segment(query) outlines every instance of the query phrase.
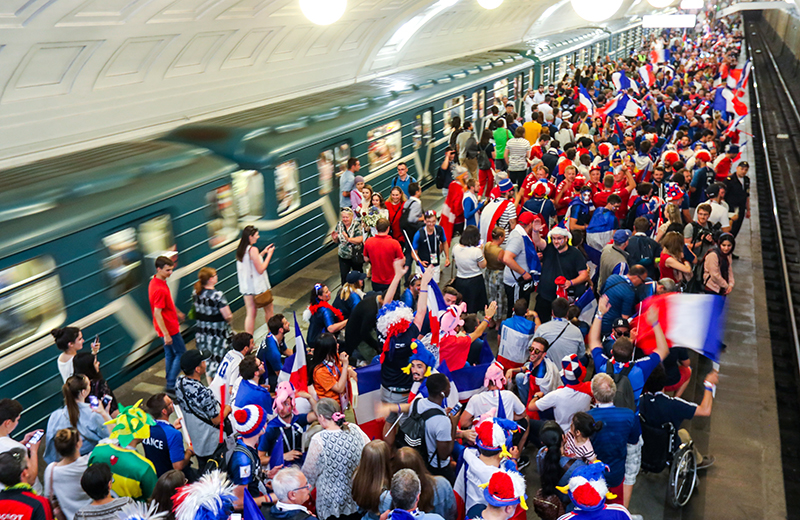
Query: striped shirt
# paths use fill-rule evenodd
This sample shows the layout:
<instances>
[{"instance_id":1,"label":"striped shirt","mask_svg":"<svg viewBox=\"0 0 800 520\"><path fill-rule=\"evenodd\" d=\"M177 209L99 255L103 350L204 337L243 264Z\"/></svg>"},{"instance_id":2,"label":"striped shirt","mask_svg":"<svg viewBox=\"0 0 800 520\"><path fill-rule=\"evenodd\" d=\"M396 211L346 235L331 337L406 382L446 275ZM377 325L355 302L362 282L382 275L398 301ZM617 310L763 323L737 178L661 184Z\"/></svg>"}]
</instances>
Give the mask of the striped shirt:
<instances>
[{"instance_id":1,"label":"striped shirt","mask_svg":"<svg viewBox=\"0 0 800 520\"><path fill-rule=\"evenodd\" d=\"M527 158L531 150L531 145L526 138L514 138L507 141L506 148L508 152L508 171L523 171L527 169Z\"/></svg>"},{"instance_id":2,"label":"striped shirt","mask_svg":"<svg viewBox=\"0 0 800 520\"><path fill-rule=\"evenodd\" d=\"M500 227L506 231L503 243L500 246L505 247L508 241L512 229L510 225L510 220L516 220L517 216L515 203L510 202L506 207L502 215L497 219L496 227Z\"/></svg>"},{"instance_id":3,"label":"striped shirt","mask_svg":"<svg viewBox=\"0 0 800 520\"><path fill-rule=\"evenodd\" d=\"M587 439L583 445L578 445L571 430L566 432L564 446L564 454L569 457L582 460L587 463L592 463L597 459L592 445L591 440Z\"/></svg>"}]
</instances>

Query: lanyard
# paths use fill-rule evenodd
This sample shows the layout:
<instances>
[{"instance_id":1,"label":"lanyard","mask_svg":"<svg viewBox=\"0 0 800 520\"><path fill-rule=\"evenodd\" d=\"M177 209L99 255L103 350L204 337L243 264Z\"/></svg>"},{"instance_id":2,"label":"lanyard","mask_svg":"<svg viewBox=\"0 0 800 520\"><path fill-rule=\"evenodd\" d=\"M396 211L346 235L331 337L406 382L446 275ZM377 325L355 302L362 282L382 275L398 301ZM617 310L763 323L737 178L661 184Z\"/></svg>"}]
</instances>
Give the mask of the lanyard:
<instances>
[{"instance_id":1,"label":"lanyard","mask_svg":"<svg viewBox=\"0 0 800 520\"><path fill-rule=\"evenodd\" d=\"M340 370L339 369L336 365L329 362L329 361L326 360L322 362L325 367L333 377L338 378L341 374ZM332 366L336 370L336 374L334 374L334 371L329 367Z\"/></svg>"},{"instance_id":2,"label":"lanyard","mask_svg":"<svg viewBox=\"0 0 800 520\"><path fill-rule=\"evenodd\" d=\"M293 425L290 424L287 428L281 427L281 433L285 442L285 446L290 449L287 451L295 451L295 437L293 429ZM292 434L292 440L291 444L290 444L285 432L288 428Z\"/></svg>"},{"instance_id":3,"label":"lanyard","mask_svg":"<svg viewBox=\"0 0 800 520\"><path fill-rule=\"evenodd\" d=\"M425 236L426 242L430 256L435 254L438 255L438 236L436 227L434 229L434 243L432 247L430 241L430 235L426 232Z\"/></svg>"}]
</instances>

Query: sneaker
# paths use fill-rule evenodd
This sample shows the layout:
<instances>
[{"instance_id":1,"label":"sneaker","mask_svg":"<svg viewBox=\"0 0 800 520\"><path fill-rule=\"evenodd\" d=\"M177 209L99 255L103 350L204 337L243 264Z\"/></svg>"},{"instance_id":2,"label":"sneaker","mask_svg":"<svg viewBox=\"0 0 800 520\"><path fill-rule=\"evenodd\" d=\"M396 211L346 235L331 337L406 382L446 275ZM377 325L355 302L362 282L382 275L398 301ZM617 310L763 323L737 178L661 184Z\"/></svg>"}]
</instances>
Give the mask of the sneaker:
<instances>
[{"instance_id":1,"label":"sneaker","mask_svg":"<svg viewBox=\"0 0 800 520\"><path fill-rule=\"evenodd\" d=\"M697 470L700 470L705 469L709 467L715 463L715 457L713 456L704 456L702 461L701 462L697 464Z\"/></svg>"},{"instance_id":2,"label":"sneaker","mask_svg":"<svg viewBox=\"0 0 800 520\"><path fill-rule=\"evenodd\" d=\"M517 463L517 467L520 471L530 465L530 459L527 455L522 455L519 459Z\"/></svg>"}]
</instances>

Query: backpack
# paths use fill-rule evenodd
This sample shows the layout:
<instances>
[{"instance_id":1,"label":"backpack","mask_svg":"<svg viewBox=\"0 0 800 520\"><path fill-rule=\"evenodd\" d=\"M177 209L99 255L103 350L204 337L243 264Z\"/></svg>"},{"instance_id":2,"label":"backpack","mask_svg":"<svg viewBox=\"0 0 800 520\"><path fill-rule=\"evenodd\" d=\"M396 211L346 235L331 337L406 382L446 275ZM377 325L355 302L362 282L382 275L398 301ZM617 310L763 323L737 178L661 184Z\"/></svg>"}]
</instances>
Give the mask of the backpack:
<instances>
[{"instance_id":1,"label":"backpack","mask_svg":"<svg viewBox=\"0 0 800 520\"><path fill-rule=\"evenodd\" d=\"M428 457L425 429L425 424L427 420L435 416L440 415L446 416L446 413L441 408L434 408L420 414L418 411L419 398L413 401L411 413L408 418L400 427L401 434L398 438L398 444L402 447L408 446L413 448L420 453L427 466L430 466L434 456L437 455L435 449L432 456Z\"/></svg>"},{"instance_id":2,"label":"backpack","mask_svg":"<svg viewBox=\"0 0 800 520\"><path fill-rule=\"evenodd\" d=\"M623 225L624 229L633 230L634 222L637 217L637 210L641 205L647 203L640 196L634 203L632 207L628 211Z\"/></svg>"},{"instance_id":3,"label":"backpack","mask_svg":"<svg viewBox=\"0 0 800 520\"><path fill-rule=\"evenodd\" d=\"M228 452L229 453L227 442L223 441L208 459L203 468L200 468L203 475L210 473L215 470L219 470L227 473Z\"/></svg>"},{"instance_id":4,"label":"backpack","mask_svg":"<svg viewBox=\"0 0 800 520\"><path fill-rule=\"evenodd\" d=\"M611 360L607 362L606 372L614 381L616 385L616 393L614 399L614 406L621 408L627 408L636 413L636 405L634 393L628 376L632 368L631 365L625 367L618 373L614 373L614 364Z\"/></svg>"},{"instance_id":5,"label":"backpack","mask_svg":"<svg viewBox=\"0 0 800 520\"><path fill-rule=\"evenodd\" d=\"M479 151L477 156L478 168L481 170L487 170L491 169L491 162L485 148L480 148L479 146Z\"/></svg>"},{"instance_id":6,"label":"backpack","mask_svg":"<svg viewBox=\"0 0 800 520\"><path fill-rule=\"evenodd\" d=\"M424 226L424 223L420 222L409 222L409 216L411 207L415 201L412 201L411 203L405 206L402 210L400 218L400 229L408 236L408 240L413 241L416 232Z\"/></svg>"},{"instance_id":7,"label":"backpack","mask_svg":"<svg viewBox=\"0 0 800 520\"><path fill-rule=\"evenodd\" d=\"M257 462L248 448L237 443L232 451L231 459L234 453L242 453L246 455L253 469L253 473L257 479L259 476L255 474L259 466L258 461ZM231 475L226 464L223 467L228 474L231 479L238 479L240 475ZM280 443L283 441L279 439Z\"/></svg>"}]
</instances>

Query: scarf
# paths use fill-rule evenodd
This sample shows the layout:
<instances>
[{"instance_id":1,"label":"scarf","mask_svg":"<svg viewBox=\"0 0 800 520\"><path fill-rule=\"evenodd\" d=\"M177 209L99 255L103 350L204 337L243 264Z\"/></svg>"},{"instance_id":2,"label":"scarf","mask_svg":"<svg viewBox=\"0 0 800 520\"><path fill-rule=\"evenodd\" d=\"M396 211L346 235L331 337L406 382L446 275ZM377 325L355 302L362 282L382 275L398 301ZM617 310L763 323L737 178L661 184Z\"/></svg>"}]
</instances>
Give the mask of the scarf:
<instances>
[{"instance_id":1,"label":"scarf","mask_svg":"<svg viewBox=\"0 0 800 520\"><path fill-rule=\"evenodd\" d=\"M343 313L342 315L341 311L335 308L325 301L321 301L314 305L310 305L308 309L311 312L312 316L318 311L322 308L328 309L333 313L338 323L344 320Z\"/></svg>"}]
</instances>

